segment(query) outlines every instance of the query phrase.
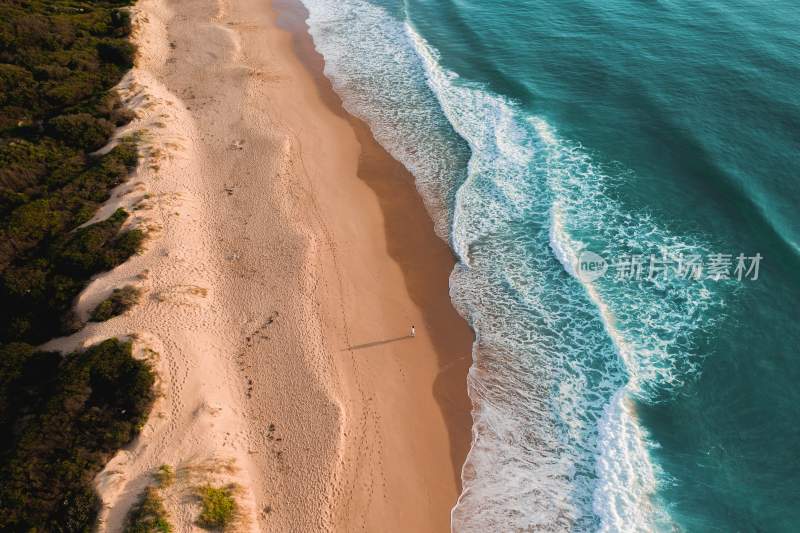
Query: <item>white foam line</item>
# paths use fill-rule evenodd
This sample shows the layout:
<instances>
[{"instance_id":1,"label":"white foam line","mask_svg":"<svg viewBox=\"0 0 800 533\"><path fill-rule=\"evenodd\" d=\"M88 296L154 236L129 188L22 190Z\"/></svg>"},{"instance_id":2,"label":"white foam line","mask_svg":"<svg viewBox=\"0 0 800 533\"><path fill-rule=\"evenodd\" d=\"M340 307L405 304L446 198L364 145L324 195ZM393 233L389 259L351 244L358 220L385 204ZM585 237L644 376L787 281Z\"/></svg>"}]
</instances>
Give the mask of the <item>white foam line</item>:
<instances>
[{"instance_id":1,"label":"white foam line","mask_svg":"<svg viewBox=\"0 0 800 533\"><path fill-rule=\"evenodd\" d=\"M514 104L468 83L440 66L437 52L407 23L396 22L382 9L363 1L304 0L311 14L309 21L315 44L326 59L326 72L350 111L367 121L380 143L415 175L418 188L434 217L443 204L446 187L456 188L452 222L447 228L442 217L436 219L440 237L448 232L460 262L451 278L451 292L457 309L475 325L482 321L480 309L468 309L467 299L452 293L473 266L470 251L471 243L506 223L508 218L524 216L531 201L526 181L535 152L526 137L527 126L519 121L521 114ZM655 474L646 452L647 440L625 398L639 391L649 369L638 368L635 347L627 341L610 306L604 302L600 289L590 282L582 285L600 317L603 327L631 376L626 386L617 390L602 412L598 438L597 472L601 477L594 494L593 507L605 530L636 530L639 518L649 508L648 497L655 489ZM421 64L425 79L448 122L469 145L471 152L465 181L460 184L448 174L457 171L451 166L434 163L446 152L423 136L402 138L409 119L415 136L425 131L432 114L417 116L397 116L397 110L429 105L428 100L414 96L417 59ZM568 480L575 460L562 451L532 459L512 450L504 450L500 457L538 472L525 472L501 486L493 482L489 487L530 492L530 487L511 487L515 484L546 479L553 485L537 487L537 499L549 494L557 498L562 485L558 480ZM492 406L486 380L479 376L474 364L469 377L470 396L477 402L472 443L465 468L487 450L477 450L479 422L497 437L490 444L514 446L516 442L496 442L507 434L499 415L503 406ZM550 206L550 246L567 271L574 275L578 243L571 242L563 220L570 212L557 200ZM410 69L399 73L395 91L407 100L404 106L370 94L358 95L358 84L352 84L348 76L373 80L395 74L395 70ZM552 520L572 519L578 511L567 502L557 502L559 509L516 509L517 513L530 513L529 523L558 527ZM559 140L543 119L529 119L544 147L558 151ZM364 30L372 47L367 59L359 58L358 42L347 38ZM450 519L454 525L456 508L472 495L474 485L463 470L464 490ZM476 326L475 354L480 341L500 342ZM571 438L580 439L583 421L568 419L562 421L573 425ZM496 521L515 509L484 509ZM566 405L562 416L569 418L582 403ZM498 199L474 196L483 193L488 186ZM387 105L392 108L386 117L374 105ZM545 418L547 412L521 414ZM502 159L503 172L492 172ZM474 213L474 204L483 204L483 209ZM565 387L582 386L580 380ZM518 421L509 422L513 430ZM343 19L349 24L344 32ZM541 410L542 406L525 406Z\"/></svg>"},{"instance_id":2,"label":"white foam line","mask_svg":"<svg viewBox=\"0 0 800 533\"><path fill-rule=\"evenodd\" d=\"M579 264L577 250L564 228L562 206L557 202L552 206L551 247L566 271L578 280L599 312L603 325L616 350L629 372L629 382L617 391L605 409L598 427L599 432L597 466L599 480L594 496L593 509L602 522L599 531L606 532L622 531L635 532L653 531L651 517L658 513L650 500L657 488L656 476L647 450L646 437L628 403L629 394L639 392L639 375L635 371L635 349L618 329L613 312L603 300L595 284L576 275L575 267ZM549 131L544 138L554 139Z\"/></svg>"}]
</instances>

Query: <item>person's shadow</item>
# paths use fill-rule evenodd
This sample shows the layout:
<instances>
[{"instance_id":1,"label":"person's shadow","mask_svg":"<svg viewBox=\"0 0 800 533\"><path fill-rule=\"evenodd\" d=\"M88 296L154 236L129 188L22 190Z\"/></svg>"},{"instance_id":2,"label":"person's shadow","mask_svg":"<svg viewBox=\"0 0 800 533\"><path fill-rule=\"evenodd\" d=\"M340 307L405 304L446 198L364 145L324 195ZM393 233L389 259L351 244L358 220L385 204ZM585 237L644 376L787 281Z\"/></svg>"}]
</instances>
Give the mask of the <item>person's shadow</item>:
<instances>
[{"instance_id":1,"label":"person's shadow","mask_svg":"<svg viewBox=\"0 0 800 533\"><path fill-rule=\"evenodd\" d=\"M400 337L378 341L377 341L351 346L342 351L358 350L377 346L409 339L414 338L409 335L405 335Z\"/></svg>"}]
</instances>

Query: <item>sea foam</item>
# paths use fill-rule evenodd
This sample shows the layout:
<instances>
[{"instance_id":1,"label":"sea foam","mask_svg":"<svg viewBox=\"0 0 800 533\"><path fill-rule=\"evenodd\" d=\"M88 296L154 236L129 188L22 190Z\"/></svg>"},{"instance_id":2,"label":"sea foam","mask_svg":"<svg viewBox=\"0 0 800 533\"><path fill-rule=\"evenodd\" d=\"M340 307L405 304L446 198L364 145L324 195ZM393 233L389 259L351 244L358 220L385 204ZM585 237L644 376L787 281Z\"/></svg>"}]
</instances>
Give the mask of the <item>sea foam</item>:
<instances>
[{"instance_id":1,"label":"sea foam","mask_svg":"<svg viewBox=\"0 0 800 533\"><path fill-rule=\"evenodd\" d=\"M702 362L692 353L695 335L712 327L708 311L716 305L713 289L696 282L623 282L610 276L589 283L574 274L579 252L589 249L611 260L624 254L706 251L709 246L696 237L678 237L657 226L646 214L629 212L611 194L616 179L597 167L585 150L562 139L544 119L441 66L438 54L408 21L366 1L303 0L310 13L308 22L315 44L326 60L325 71L350 112L367 121L379 142L412 172L441 237L449 241L460 260L451 277L452 302L477 333L467 386L474 405L473 443L462 473L463 492L451 516L455 531L564 530L644 531L670 528L670 521L655 494L664 477L649 455L655 447L636 420L635 402L659 402L696 377Z\"/></svg>"}]
</instances>

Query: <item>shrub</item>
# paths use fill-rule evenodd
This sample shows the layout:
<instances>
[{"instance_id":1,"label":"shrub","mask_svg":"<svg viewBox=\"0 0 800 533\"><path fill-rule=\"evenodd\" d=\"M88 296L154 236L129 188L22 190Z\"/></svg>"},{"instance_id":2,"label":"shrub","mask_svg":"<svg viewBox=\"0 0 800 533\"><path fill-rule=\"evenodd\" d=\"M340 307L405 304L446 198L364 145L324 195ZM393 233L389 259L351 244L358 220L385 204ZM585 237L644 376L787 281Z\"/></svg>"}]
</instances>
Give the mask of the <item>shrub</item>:
<instances>
[{"instance_id":1,"label":"shrub","mask_svg":"<svg viewBox=\"0 0 800 533\"><path fill-rule=\"evenodd\" d=\"M21 106L30 106L30 100L34 97L36 85L33 75L29 70L15 65L5 64L0 63L0 106L12 105Z\"/></svg>"},{"instance_id":2,"label":"shrub","mask_svg":"<svg viewBox=\"0 0 800 533\"><path fill-rule=\"evenodd\" d=\"M101 114L116 126L121 126L127 124L136 117L135 112L132 110L124 107L118 93L112 91L95 108L96 112Z\"/></svg>"},{"instance_id":3,"label":"shrub","mask_svg":"<svg viewBox=\"0 0 800 533\"><path fill-rule=\"evenodd\" d=\"M198 487L198 492L201 502L201 513L198 519L198 525L204 528L211 529L224 529L233 524L237 517L238 511L238 506L234 496L234 486L220 487L215 487L208 485Z\"/></svg>"},{"instance_id":4,"label":"shrub","mask_svg":"<svg viewBox=\"0 0 800 533\"><path fill-rule=\"evenodd\" d=\"M108 268L121 264L133 255L140 252L145 239L145 235L143 231L139 229L132 229L121 233L113 242L111 249L106 259Z\"/></svg>"},{"instance_id":5,"label":"shrub","mask_svg":"<svg viewBox=\"0 0 800 533\"><path fill-rule=\"evenodd\" d=\"M60 80L66 79L71 74L71 70L63 66L55 64L46 64L42 65L35 65L32 70L33 75L37 81Z\"/></svg>"},{"instance_id":6,"label":"shrub","mask_svg":"<svg viewBox=\"0 0 800 533\"><path fill-rule=\"evenodd\" d=\"M126 41L113 40L109 39L104 39L97 44L98 53L101 59L115 64L121 67L128 69L134 66L135 49L134 45Z\"/></svg>"},{"instance_id":7,"label":"shrub","mask_svg":"<svg viewBox=\"0 0 800 533\"><path fill-rule=\"evenodd\" d=\"M36 244L55 231L62 229L63 217L61 213L53 210L51 202L45 199L41 199L21 205L10 214L8 237L18 249L24 249Z\"/></svg>"},{"instance_id":8,"label":"shrub","mask_svg":"<svg viewBox=\"0 0 800 533\"><path fill-rule=\"evenodd\" d=\"M92 531L99 504L91 482L111 455L134 436L143 423L153 399L153 377L148 367L130 356L130 345L111 340L70 356L36 351L29 345L9 342L21 340L36 344L79 324L69 324L70 304L91 276L126 259L142 241L141 232L118 233L126 213L77 231L136 163L136 149L126 142L100 158L88 154L107 142L111 134L110 122L120 124L129 118L112 103L110 111L99 105L133 62L133 47L121 37L130 32L130 17L117 9L131 0L80 1L66 0L11 0L0 2L0 303L0 531Z\"/></svg>"},{"instance_id":9,"label":"shrub","mask_svg":"<svg viewBox=\"0 0 800 533\"><path fill-rule=\"evenodd\" d=\"M160 487L165 488L171 486L174 482L175 478L175 474L174 470L171 466L167 464L162 464L159 468L154 475L155 478Z\"/></svg>"},{"instance_id":10,"label":"shrub","mask_svg":"<svg viewBox=\"0 0 800 533\"><path fill-rule=\"evenodd\" d=\"M139 502L129 512L123 532L126 533L171 533L173 528L169 520L161 497L153 487L148 487L144 492Z\"/></svg>"},{"instance_id":11,"label":"shrub","mask_svg":"<svg viewBox=\"0 0 800 533\"><path fill-rule=\"evenodd\" d=\"M124 107L119 107L114 110L110 116L110 120L118 127L124 126L132 121L137 117L136 113L132 110Z\"/></svg>"},{"instance_id":12,"label":"shrub","mask_svg":"<svg viewBox=\"0 0 800 533\"><path fill-rule=\"evenodd\" d=\"M54 236L49 228L37 226L38 215L11 234L15 237L0 241L0 257L4 245L34 247L31 252L11 259L12 263L5 268L0 276L0 298L6 304L0 307L0 340L30 340L40 342L55 334L71 333L78 324L68 320L68 312L74 299L92 275L119 265L139 250L145 235L140 230L118 231L129 214L120 209L107 219L80 229L71 234ZM32 243L44 234L48 236L39 247L44 248L40 258L32 253L38 249ZM131 298L129 290L114 298L122 302Z\"/></svg>"},{"instance_id":13,"label":"shrub","mask_svg":"<svg viewBox=\"0 0 800 533\"><path fill-rule=\"evenodd\" d=\"M89 98L93 95L95 88L93 81L88 75L78 73L74 74L63 80L53 81L41 84L41 88L43 99L49 105L57 108L61 108L78 105L83 101Z\"/></svg>"},{"instance_id":14,"label":"shrub","mask_svg":"<svg viewBox=\"0 0 800 533\"><path fill-rule=\"evenodd\" d=\"M48 272L48 264L43 260L36 260L25 264L6 269L3 273L2 283L8 295L17 298L27 298L40 299L45 296L45 290Z\"/></svg>"},{"instance_id":15,"label":"shrub","mask_svg":"<svg viewBox=\"0 0 800 533\"><path fill-rule=\"evenodd\" d=\"M100 303L94 310L91 315L90 320L97 322L105 321L111 318L122 314L138 302L140 293L138 288L128 285L118 289L114 289L111 295Z\"/></svg>"},{"instance_id":16,"label":"shrub","mask_svg":"<svg viewBox=\"0 0 800 533\"><path fill-rule=\"evenodd\" d=\"M125 139L116 146L108 155L112 157L115 161L124 165L127 170L132 170L136 165L138 161L138 151L135 143L129 139Z\"/></svg>"},{"instance_id":17,"label":"shrub","mask_svg":"<svg viewBox=\"0 0 800 533\"><path fill-rule=\"evenodd\" d=\"M130 344L113 339L65 356L52 352L36 352L31 346L19 343L0 346L0 455L3 459L0 468L0 531L90 531L100 504L92 488L93 478L116 450L130 442L144 422L154 400L154 375L148 364L132 357Z\"/></svg>"},{"instance_id":18,"label":"shrub","mask_svg":"<svg viewBox=\"0 0 800 533\"><path fill-rule=\"evenodd\" d=\"M61 317L59 330L62 335L70 335L78 331L83 328L85 324L81 320L78 314L74 310L69 310Z\"/></svg>"},{"instance_id":19,"label":"shrub","mask_svg":"<svg viewBox=\"0 0 800 533\"><path fill-rule=\"evenodd\" d=\"M115 128L113 124L102 118L96 118L87 113L77 113L79 114L61 115L51 120L48 124L48 130L50 134L71 146L82 147L89 151L97 150L106 144L109 138L113 133Z\"/></svg>"},{"instance_id":20,"label":"shrub","mask_svg":"<svg viewBox=\"0 0 800 533\"><path fill-rule=\"evenodd\" d=\"M128 213L123 209L119 209L107 219L92 225L82 228L67 238L63 245L58 246L57 264L62 271L77 278L87 278L96 272L112 268L123 262L129 257L137 252L144 235L138 230L131 230L117 235L121 226L128 217Z\"/></svg>"},{"instance_id":21,"label":"shrub","mask_svg":"<svg viewBox=\"0 0 800 533\"><path fill-rule=\"evenodd\" d=\"M132 25L130 13L125 10L116 10L111 13L111 23L115 30L115 34L119 36L126 36L130 34L132 30Z\"/></svg>"}]
</instances>

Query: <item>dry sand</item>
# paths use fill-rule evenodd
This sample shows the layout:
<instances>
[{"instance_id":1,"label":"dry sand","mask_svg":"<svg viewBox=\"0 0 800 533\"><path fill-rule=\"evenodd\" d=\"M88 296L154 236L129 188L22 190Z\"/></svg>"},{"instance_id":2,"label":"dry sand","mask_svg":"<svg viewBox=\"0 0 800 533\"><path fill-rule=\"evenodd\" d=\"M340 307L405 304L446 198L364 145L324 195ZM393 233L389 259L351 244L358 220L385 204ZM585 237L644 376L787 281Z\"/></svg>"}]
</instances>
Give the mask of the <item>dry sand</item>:
<instances>
[{"instance_id":1,"label":"dry sand","mask_svg":"<svg viewBox=\"0 0 800 533\"><path fill-rule=\"evenodd\" d=\"M465 384L473 334L449 304L448 278L454 262L448 248L435 234L409 174L377 145L365 126L347 115L321 73L321 59L302 30L302 7L259 0L141 0L135 9L140 60L119 89L140 116L121 135L139 131L144 157L136 176L118 189L99 217L122 205L134 210L134 224L148 228L150 237L145 251L118 268L95 279L77 302L83 317L114 288L131 283L145 290L142 303L126 314L46 345L66 351L114 335L134 335L138 354L152 359L160 374L162 395L141 435L131 447L118 453L96 480L104 504L102 530L118 531L125 514L161 463L177 468L177 482L162 492L178 531L193 531L198 506L191 489L202 482L237 483L244 510L240 529L271 531L448 531L451 510L460 491L460 469L469 446L471 422ZM417 337L408 338L410 325L416 325Z\"/></svg>"}]
</instances>

